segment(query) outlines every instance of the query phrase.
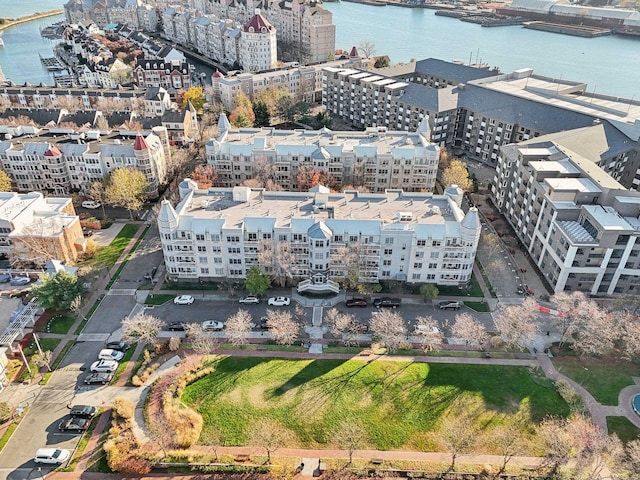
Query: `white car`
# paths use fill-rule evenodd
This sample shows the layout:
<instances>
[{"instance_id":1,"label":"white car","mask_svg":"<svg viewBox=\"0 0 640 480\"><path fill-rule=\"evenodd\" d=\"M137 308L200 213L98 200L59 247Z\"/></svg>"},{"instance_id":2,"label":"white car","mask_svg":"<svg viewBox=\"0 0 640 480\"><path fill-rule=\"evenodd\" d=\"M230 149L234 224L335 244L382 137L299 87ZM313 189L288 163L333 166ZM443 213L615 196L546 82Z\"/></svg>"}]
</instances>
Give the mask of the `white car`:
<instances>
[{"instance_id":1,"label":"white car","mask_svg":"<svg viewBox=\"0 0 640 480\"><path fill-rule=\"evenodd\" d=\"M202 322L202 327L204 332L213 331L221 331L225 328L223 322L211 320L209 320L207 321Z\"/></svg>"},{"instance_id":2,"label":"white car","mask_svg":"<svg viewBox=\"0 0 640 480\"><path fill-rule=\"evenodd\" d=\"M290 298L286 297L272 297L268 299L268 305L271 306L286 306L290 305Z\"/></svg>"},{"instance_id":3,"label":"white car","mask_svg":"<svg viewBox=\"0 0 640 480\"><path fill-rule=\"evenodd\" d=\"M181 295L174 298L174 304L181 305L185 305L192 304L194 301L194 297L190 295Z\"/></svg>"},{"instance_id":4,"label":"white car","mask_svg":"<svg viewBox=\"0 0 640 480\"><path fill-rule=\"evenodd\" d=\"M119 361L124 357L124 353L120 351L112 349L102 349L99 354L98 357L99 360L112 360Z\"/></svg>"},{"instance_id":5,"label":"white car","mask_svg":"<svg viewBox=\"0 0 640 480\"><path fill-rule=\"evenodd\" d=\"M71 452L65 449L51 448L39 448L34 457L34 463L51 464L62 464L70 458Z\"/></svg>"},{"instance_id":6,"label":"white car","mask_svg":"<svg viewBox=\"0 0 640 480\"><path fill-rule=\"evenodd\" d=\"M89 200L84 200L81 205L83 208L92 209L96 209L101 207L101 204L97 202Z\"/></svg>"},{"instance_id":7,"label":"white car","mask_svg":"<svg viewBox=\"0 0 640 480\"><path fill-rule=\"evenodd\" d=\"M106 373L114 372L118 367L118 362L114 360L98 360L91 365L90 370L92 372L108 372Z\"/></svg>"},{"instance_id":8,"label":"white car","mask_svg":"<svg viewBox=\"0 0 640 480\"><path fill-rule=\"evenodd\" d=\"M259 298L255 296L244 296L239 299L239 303L242 304L259 304L260 302Z\"/></svg>"}]
</instances>

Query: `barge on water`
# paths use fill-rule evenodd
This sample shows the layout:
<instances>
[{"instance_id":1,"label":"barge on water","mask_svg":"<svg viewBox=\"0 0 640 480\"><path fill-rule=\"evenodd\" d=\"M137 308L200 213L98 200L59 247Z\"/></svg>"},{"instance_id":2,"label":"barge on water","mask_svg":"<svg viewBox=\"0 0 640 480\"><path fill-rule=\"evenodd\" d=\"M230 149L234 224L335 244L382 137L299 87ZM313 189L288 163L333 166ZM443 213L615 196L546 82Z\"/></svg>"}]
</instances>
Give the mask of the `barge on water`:
<instances>
[{"instance_id":1,"label":"barge on water","mask_svg":"<svg viewBox=\"0 0 640 480\"><path fill-rule=\"evenodd\" d=\"M524 22L523 27L531 29L549 32L576 36L588 38L592 38L609 35L613 33L611 29L589 26L568 25L539 21L532 21L528 22Z\"/></svg>"}]
</instances>

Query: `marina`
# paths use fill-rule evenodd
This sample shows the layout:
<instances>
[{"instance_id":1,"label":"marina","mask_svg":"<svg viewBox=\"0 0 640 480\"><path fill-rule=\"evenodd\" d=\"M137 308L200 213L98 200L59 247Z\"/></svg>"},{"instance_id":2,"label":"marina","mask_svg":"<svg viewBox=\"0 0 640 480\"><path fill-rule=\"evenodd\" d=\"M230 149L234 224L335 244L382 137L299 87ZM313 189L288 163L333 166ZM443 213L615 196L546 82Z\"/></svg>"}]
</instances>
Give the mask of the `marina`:
<instances>
[{"instance_id":1,"label":"marina","mask_svg":"<svg viewBox=\"0 0 640 480\"><path fill-rule=\"evenodd\" d=\"M67 69L56 57L44 57L40 56L40 60L42 64L47 70L52 71L61 71Z\"/></svg>"}]
</instances>

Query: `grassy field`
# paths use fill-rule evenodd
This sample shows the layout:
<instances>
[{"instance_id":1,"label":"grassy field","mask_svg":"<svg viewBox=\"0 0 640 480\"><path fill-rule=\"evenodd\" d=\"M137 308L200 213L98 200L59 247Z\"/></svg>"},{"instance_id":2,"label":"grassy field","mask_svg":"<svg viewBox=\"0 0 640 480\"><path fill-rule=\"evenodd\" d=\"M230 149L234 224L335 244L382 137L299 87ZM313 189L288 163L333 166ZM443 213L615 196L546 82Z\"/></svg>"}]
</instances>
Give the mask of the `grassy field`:
<instances>
[{"instance_id":1,"label":"grassy field","mask_svg":"<svg viewBox=\"0 0 640 480\"><path fill-rule=\"evenodd\" d=\"M66 334L69 330L75 321L73 317L65 315L57 315L51 319L48 324L47 329L48 332L58 334Z\"/></svg>"},{"instance_id":2,"label":"grassy field","mask_svg":"<svg viewBox=\"0 0 640 480\"><path fill-rule=\"evenodd\" d=\"M558 371L566 375L581 385L594 396L597 401L605 405L618 405L618 393L623 388L634 383L631 377L640 375L640 367L629 362L619 361L610 361L606 359L582 358L565 356L557 357L552 360Z\"/></svg>"},{"instance_id":3,"label":"grassy field","mask_svg":"<svg viewBox=\"0 0 640 480\"><path fill-rule=\"evenodd\" d=\"M607 417L607 426L610 434L616 433L622 441L626 443L633 440L640 439L640 430L625 417Z\"/></svg>"},{"instance_id":4,"label":"grassy field","mask_svg":"<svg viewBox=\"0 0 640 480\"><path fill-rule=\"evenodd\" d=\"M133 224L126 224L121 230L111 243L107 246L101 249L90 259L85 263L84 261L82 266L104 266L109 267L113 266L128 244L138 230L139 225Z\"/></svg>"},{"instance_id":5,"label":"grassy field","mask_svg":"<svg viewBox=\"0 0 640 480\"><path fill-rule=\"evenodd\" d=\"M219 357L214 362L216 372L187 387L182 397L183 401L197 410L205 420L204 435L207 429L220 429L227 445L244 445L247 441L246 427L259 419L268 418L277 420L294 434L298 446L309 448L331 445L330 437L343 420L350 419L360 421L366 428L368 446L378 449L435 449L433 437L429 432L437 429L442 415L459 413L461 409L472 411L478 425L483 425L483 435L490 435L491 428L520 419L526 425L539 421L546 415L568 415L568 407L555 391L534 383L527 368L473 365L434 364L404 362L341 360L297 360Z\"/></svg>"},{"instance_id":6,"label":"grassy field","mask_svg":"<svg viewBox=\"0 0 640 480\"><path fill-rule=\"evenodd\" d=\"M39 338L38 340L41 348L43 352L46 351L53 351L57 347L61 340L53 338ZM25 349L24 347L24 352L25 356L30 356L38 352L37 346L36 346L35 342L31 342Z\"/></svg>"},{"instance_id":7,"label":"grassy field","mask_svg":"<svg viewBox=\"0 0 640 480\"><path fill-rule=\"evenodd\" d=\"M145 301L145 305L163 305L163 304L173 300L176 296L172 294L149 294Z\"/></svg>"}]
</instances>

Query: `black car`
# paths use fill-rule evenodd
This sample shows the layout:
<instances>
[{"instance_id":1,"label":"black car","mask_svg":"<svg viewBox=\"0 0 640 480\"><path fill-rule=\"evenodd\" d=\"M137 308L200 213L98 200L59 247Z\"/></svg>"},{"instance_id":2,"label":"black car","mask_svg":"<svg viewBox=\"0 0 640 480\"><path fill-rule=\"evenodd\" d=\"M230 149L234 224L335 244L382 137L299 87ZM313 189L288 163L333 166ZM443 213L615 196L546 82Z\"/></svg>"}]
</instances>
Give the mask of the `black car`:
<instances>
[{"instance_id":1,"label":"black car","mask_svg":"<svg viewBox=\"0 0 640 480\"><path fill-rule=\"evenodd\" d=\"M99 384L106 385L111 381L113 377L113 373L105 372L95 372L97 373L92 373L86 376L84 380L84 384Z\"/></svg>"},{"instance_id":2,"label":"black car","mask_svg":"<svg viewBox=\"0 0 640 480\"><path fill-rule=\"evenodd\" d=\"M75 417L79 417L90 418L94 417L98 413L98 408L94 406L86 405L76 405L71 407L70 414Z\"/></svg>"},{"instance_id":3,"label":"black car","mask_svg":"<svg viewBox=\"0 0 640 480\"><path fill-rule=\"evenodd\" d=\"M267 324L267 319L266 317L262 317L258 323L256 324L251 323L251 327L252 329L265 331L269 330L269 328Z\"/></svg>"},{"instance_id":4,"label":"black car","mask_svg":"<svg viewBox=\"0 0 640 480\"><path fill-rule=\"evenodd\" d=\"M363 308L368 306L368 302L365 299L361 298L354 298L350 299L347 299L345 303L347 307L351 308L352 307L361 307Z\"/></svg>"},{"instance_id":5,"label":"black car","mask_svg":"<svg viewBox=\"0 0 640 480\"><path fill-rule=\"evenodd\" d=\"M116 341L112 342L108 342L105 346L105 348L115 350L122 352L126 352L130 347L130 345L124 342Z\"/></svg>"},{"instance_id":6,"label":"black car","mask_svg":"<svg viewBox=\"0 0 640 480\"><path fill-rule=\"evenodd\" d=\"M61 432L74 431L80 433L85 431L89 427L91 420L87 418L78 417L72 416L70 419L63 420L59 423L58 428Z\"/></svg>"},{"instance_id":7,"label":"black car","mask_svg":"<svg viewBox=\"0 0 640 480\"><path fill-rule=\"evenodd\" d=\"M185 331L187 326L184 322L173 322L169 324L168 324L166 328L169 331Z\"/></svg>"},{"instance_id":8,"label":"black car","mask_svg":"<svg viewBox=\"0 0 640 480\"><path fill-rule=\"evenodd\" d=\"M374 300L374 306L378 308L384 307L391 308L397 308L400 306L401 302L400 298L381 297L383 298L378 298Z\"/></svg>"}]
</instances>

